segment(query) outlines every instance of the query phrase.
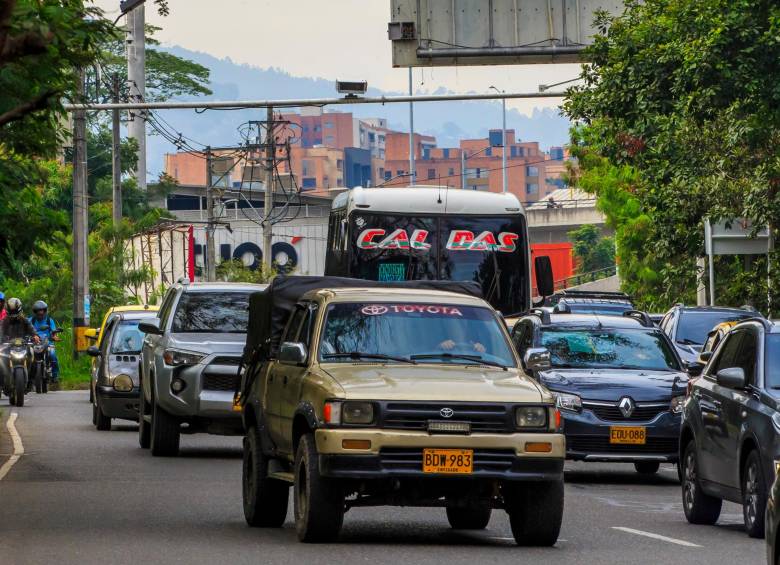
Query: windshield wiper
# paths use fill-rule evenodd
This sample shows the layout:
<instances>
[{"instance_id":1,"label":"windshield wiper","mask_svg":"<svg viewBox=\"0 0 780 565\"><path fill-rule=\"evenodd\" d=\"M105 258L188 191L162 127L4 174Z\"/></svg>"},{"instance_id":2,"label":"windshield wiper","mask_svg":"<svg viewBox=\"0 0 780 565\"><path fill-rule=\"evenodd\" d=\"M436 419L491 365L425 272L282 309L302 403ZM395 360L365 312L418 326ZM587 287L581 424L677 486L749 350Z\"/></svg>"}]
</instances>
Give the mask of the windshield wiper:
<instances>
[{"instance_id":1,"label":"windshield wiper","mask_svg":"<svg viewBox=\"0 0 780 565\"><path fill-rule=\"evenodd\" d=\"M501 368L507 371L507 367L499 363L483 359L482 357L477 355L457 354L442 352L443 353L420 354L411 355L410 359L416 360L421 359L434 359L438 358L447 359L456 359L472 361L479 364Z\"/></svg>"},{"instance_id":2,"label":"windshield wiper","mask_svg":"<svg viewBox=\"0 0 780 565\"><path fill-rule=\"evenodd\" d=\"M687 338L683 338L685 339L677 340L677 343L685 345L702 345L699 343L691 340Z\"/></svg>"},{"instance_id":3,"label":"windshield wiper","mask_svg":"<svg viewBox=\"0 0 780 565\"><path fill-rule=\"evenodd\" d=\"M378 354L356 351L351 352L335 353L327 353L322 355L323 358L348 358L356 360L363 359L388 360L413 364L417 362L409 358L408 358L383 354Z\"/></svg>"}]
</instances>

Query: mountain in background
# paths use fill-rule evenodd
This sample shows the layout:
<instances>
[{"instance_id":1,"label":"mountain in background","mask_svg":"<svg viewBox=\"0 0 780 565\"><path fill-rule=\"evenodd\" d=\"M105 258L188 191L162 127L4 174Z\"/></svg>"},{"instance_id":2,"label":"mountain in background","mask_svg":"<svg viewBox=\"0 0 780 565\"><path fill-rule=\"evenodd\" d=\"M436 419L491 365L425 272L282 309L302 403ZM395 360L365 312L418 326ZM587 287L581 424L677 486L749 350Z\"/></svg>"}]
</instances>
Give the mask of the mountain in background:
<instances>
[{"instance_id":1,"label":"mountain in background","mask_svg":"<svg viewBox=\"0 0 780 565\"><path fill-rule=\"evenodd\" d=\"M294 77L280 69L271 68L265 69L233 63L230 59L219 59L210 55L173 46L165 49L178 56L195 61L210 69L212 96L197 99L232 100L323 98L337 97L333 81L310 77ZM420 133L436 136L438 147L457 147L460 139L487 137L488 130L501 127L501 104L497 102L460 102L419 103L415 105L415 130ZM199 114L192 110L155 111L176 131L200 143L215 147L239 144L243 138L238 128L249 120L265 120L265 109L248 110L211 110ZM507 129L515 129L518 141L538 141L543 149L564 144L568 141L569 122L556 109L535 110L530 117L513 109L507 111ZM355 117L381 117L387 119L389 128L408 132L408 104L391 104L386 106L374 105L348 105L331 107L331 111L352 112ZM177 151L176 147L158 135L152 135L147 142L149 176L156 178L163 169L163 154ZM401 94L369 88L368 96ZM442 88L434 94L447 94L446 90Z\"/></svg>"}]
</instances>

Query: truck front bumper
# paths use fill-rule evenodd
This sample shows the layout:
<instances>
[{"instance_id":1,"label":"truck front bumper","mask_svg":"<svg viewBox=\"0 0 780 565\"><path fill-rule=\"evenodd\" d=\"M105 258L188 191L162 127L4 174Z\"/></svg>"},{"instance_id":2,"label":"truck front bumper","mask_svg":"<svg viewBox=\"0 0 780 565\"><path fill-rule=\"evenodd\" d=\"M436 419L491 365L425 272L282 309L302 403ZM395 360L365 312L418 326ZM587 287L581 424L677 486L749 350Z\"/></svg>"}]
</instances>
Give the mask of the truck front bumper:
<instances>
[{"instance_id":1,"label":"truck front bumper","mask_svg":"<svg viewBox=\"0 0 780 565\"><path fill-rule=\"evenodd\" d=\"M522 481L558 481L563 479L563 468L565 456L565 440L562 434L546 433L484 434L460 435L434 435L422 432L358 429L320 429L315 432L315 439L320 458L320 472L325 476L337 478L366 479L402 477L449 478L468 479L492 479ZM473 469L471 473L454 475L427 473L423 471L423 451L427 448L452 449L473 449ZM365 449L349 449L344 447L344 440L367 440L372 443ZM528 444L549 444L550 451L541 453L527 450Z\"/></svg>"}]
</instances>

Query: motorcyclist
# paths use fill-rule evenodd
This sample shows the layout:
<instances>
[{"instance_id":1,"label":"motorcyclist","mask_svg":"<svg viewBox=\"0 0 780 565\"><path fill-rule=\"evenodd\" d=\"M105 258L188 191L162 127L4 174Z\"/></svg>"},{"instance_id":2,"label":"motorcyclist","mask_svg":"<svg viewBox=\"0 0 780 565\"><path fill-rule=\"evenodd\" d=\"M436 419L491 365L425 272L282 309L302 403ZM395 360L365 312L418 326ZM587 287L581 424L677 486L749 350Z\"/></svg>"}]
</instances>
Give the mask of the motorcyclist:
<instances>
[{"instance_id":1,"label":"motorcyclist","mask_svg":"<svg viewBox=\"0 0 780 565\"><path fill-rule=\"evenodd\" d=\"M8 300L5 308L7 315L0 323L0 337L4 342L12 339L32 336L34 342L39 343L40 339L31 323L27 319L24 315L23 311L22 302L17 298L12 298Z\"/></svg>"},{"instance_id":2,"label":"motorcyclist","mask_svg":"<svg viewBox=\"0 0 780 565\"><path fill-rule=\"evenodd\" d=\"M29 319L37 334L42 339L48 339L49 343L49 358L51 366L52 383L57 383L59 376L59 365L54 342L61 340L55 331L58 329L54 320L48 314L48 305L43 300L37 300L32 307L33 315Z\"/></svg>"}]
</instances>

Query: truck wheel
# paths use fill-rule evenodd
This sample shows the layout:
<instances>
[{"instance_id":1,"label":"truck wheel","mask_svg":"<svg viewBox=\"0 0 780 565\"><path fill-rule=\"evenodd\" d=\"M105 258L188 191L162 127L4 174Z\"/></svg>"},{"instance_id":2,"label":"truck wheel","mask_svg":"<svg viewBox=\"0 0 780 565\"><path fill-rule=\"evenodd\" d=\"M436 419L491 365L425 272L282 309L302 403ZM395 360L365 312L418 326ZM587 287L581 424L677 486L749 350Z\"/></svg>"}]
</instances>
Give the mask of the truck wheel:
<instances>
[{"instance_id":1,"label":"truck wheel","mask_svg":"<svg viewBox=\"0 0 780 565\"><path fill-rule=\"evenodd\" d=\"M465 508L457 507L446 507L446 515L452 529L475 530L485 529L489 523L492 512L492 508L482 507Z\"/></svg>"},{"instance_id":2,"label":"truck wheel","mask_svg":"<svg viewBox=\"0 0 780 565\"><path fill-rule=\"evenodd\" d=\"M660 462L646 461L641 462L634 462L635 469L639 474L646 475L652 475L658 472L660 466Z\"/></svg>"},{"instance_id":3,"label":"truck wheel","mask_svg":"<svg viewBox=\"0 0 780 565\"><path fill-rule=\"evenodd\" d=\"M701 489L698 477L698 467L695 441L691 440L686 446L681 464L682 468L682 499L685 516L689 523L711 525L716 523L721 512L722 500L708 495Z\"/></svg>"},{"instance_id":4,"label":"truck wheel","mask_svg":"<svg viewBox=\"0 0 780 565\"><path fill-rule=\"evenodd\" d=\"M294 508L297 535L300 541L310 543L327 542L336 539L342 527L344 514L344 494L339 483L321 476L319 470L319 456L317 452L314 439L310 433L302 437L297 449L295 463Z\"/></svg>"},{"instance_id":5,"label":"truck wheel","mask_svg":"<svg viewBox=\"0 0 780 565\"><path fill-rule=\"evenodd\" d=\"M151 431L150 446L152 455L157 456L174 456L178 455L180 439L180 424L177 418L171 415L158 405L153 398L152 406Z\"/></svg>"},{"instance_id":6,"label":"truck wheel","mask_svg":"<svg viewBox=\"0 0 780 565\"><path fill-rule=\"evenodd\" d=\"M743 468L742 475L743 515L746 533L751 537L756 538L764 538L765 530L765 515L767 500L767 491L758 451L753 449L748 456Z\"/></svg>"},{"instance_id":7,"label":"truck wheel","mask_svg":"<svg viewBox=\"0 0 780 565\"><path fill-rule=\"evenodd\" d=\"M562 481L556 481L533 483L504 483L503 487L504 499L513 535L517 544L523 546L553 546L558 539L563 515L564 503L564 485Z\"/></svg>"},{"instance_id":8,"label":"truck wheel","mask_svg":"<svg viewBox=\"0 0 780 565\"><path fill-rule=\"evenodd\" d=\"M24 404L27 375L25 369L21 367L17 367L14 371L14 404L21 408Z\"/></svg>"},{"instance_id":9,"label":"truck wheel","mask_svg":"<svg viewBox=\"0 0 780 565\"><path fill-rule=\"evenodd\" d=\"M283 525L287 515L289 495L289 485L283 481L267 478L268 464L269 460L262 451L259 433L253 426L247 433L244 440L242 484L244 513L247 524L252 527L278 528Z\"/></svg>"},{"instance_id":10,"label":"truck wheel","mask_svg":"<svg viewBox=\"0 0 780 565\"><path fill-rule=\"evenodd\" d=\"M99 399L97 397L94 405L95 423L97 430L102 431L109 431L111 428L111 418L106 416L103 412L100 406Z\"/></svg>"},{"instance_id":11,"label":"truck wheel","mask_svg":"<svg viewBox=\"0 0 780 565\"><path fill-rule=\"evenodd\" d=\"M151 442L151 434L150 425L146 422L145 417L150 414L150 408L149 404L146 400L143 390L143 386L139 382L139 417L138 422L139 426L138 430L139 432L139 444L142 449L149 449Z\"/></svg>"}]
</instances>

